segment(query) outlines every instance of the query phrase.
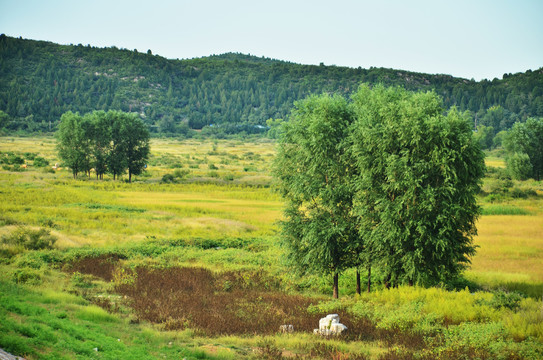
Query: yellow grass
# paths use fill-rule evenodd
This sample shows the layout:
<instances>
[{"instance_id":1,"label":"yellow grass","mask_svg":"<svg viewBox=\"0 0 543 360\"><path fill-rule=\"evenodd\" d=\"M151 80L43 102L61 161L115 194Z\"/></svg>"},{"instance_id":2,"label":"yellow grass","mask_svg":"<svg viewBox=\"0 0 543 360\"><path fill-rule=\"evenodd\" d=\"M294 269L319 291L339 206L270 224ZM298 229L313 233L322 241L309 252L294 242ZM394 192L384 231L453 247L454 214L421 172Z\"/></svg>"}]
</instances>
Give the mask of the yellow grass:
<instances>
[{"instance_id":1,"label":"yellow grass","mask_svg":"<svg viewBox=\"0 0 543 360\"><path fill-rule=\"evenodd\" d=\"M487 156L485 159L485 163L487 167L504 168L505 166L505 160L502 158L501 158L494 156Z\"/></svg>"},{"instance_id":2,"label":"yellow grass","mask_svg":"<svg viewBox=\"0 0 543 360\"><path fill-rule=\"evenodd\" d=\"M276 221L281 218L282 200L270 188L241 185L246 182L255 185L270 185L269 168L275 152L274 142L264 141L246 143L232 140L210 141L163 139L153 139L151 145L154 165L150 166L145 177L135 177L145 183L127 184L109 179L105 181L73 181L68 169L52 174L30 167L25 172L15 173L0 169L0 213L29 226L39 227L46 221L51 221L56 225L50 231L59 238L57 244L61 247L114 244L142 240L149 236L160 238L210 238L233 237L256 238L273 236L277 231ZM474 243L480 246L467 276L479 282L489 284L512 283L528 283L543 284L543 201L533 197L503 203L529 210L531 216L483 216L478 223L478 233ZM0 151L36 152L53 163L59 162L55 149L55 139L48 137L26 138L0 137ZM162 175L174 172L170 164L164 164L166 158L191 171L188 183L171 185L159 184ZM235 174L235 180L214 184L190 183L192 177L208 176L210 163L218 167L218 175ZM487 165L499 167L504 165L502 158L486 157ZM517 185L540 189L542 185L527 182ZM0 235L10 231L10 227L0 227ZM88 205L97 204L97 209Z\"/></svg>"},{"instance_id":3,"label":"yellow grass","mask_svg":"<svg viewBox=\"0 0 543 360\"><path fill-rule=\"evenodd\" d=\"M475 238L475 242L479 247L472 261L471 269L466 272L466 277L474 282L493 288L504 288L510 290L518 290L535 297L543 296L543 215L533 216L483 216L478 223L478 229L479 235Z\"/></svg>"}]
</instances>

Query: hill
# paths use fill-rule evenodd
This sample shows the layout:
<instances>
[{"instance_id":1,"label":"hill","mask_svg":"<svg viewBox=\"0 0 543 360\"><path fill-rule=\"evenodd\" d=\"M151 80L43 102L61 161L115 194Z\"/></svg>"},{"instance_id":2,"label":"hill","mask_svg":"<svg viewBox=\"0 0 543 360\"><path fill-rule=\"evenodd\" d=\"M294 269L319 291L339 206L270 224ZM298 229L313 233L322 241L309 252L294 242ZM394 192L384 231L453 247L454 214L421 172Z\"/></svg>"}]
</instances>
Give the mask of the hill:
<instances>
[{"instance_id":1,"label":"hill","mask_svg":"<svg viewBox=\"0 0 543 360\"><path fill-rule=\"evenodd\" d=\"M294 101L313 93L334 92L348 95L363 82L402 86L410 90L433 90L443 97L445 107L456 106L462 110L471 110L478 124L493 126L495 133L531 116L543 116L543 68L516 74L504 74L503 79L476 81L444 75L434 75L382 68L367 69L320 65L305 65L235 53L183 60L171 60L156 55L112 47L104 48L79 45L60 45L49 42L13 38L2 34L0 38L0 109L9 115L8 131L54 131L62 113L70 110L83 113L99 109L107 110L112 109L138 112L154 132L188 134L191 129L201 129L218 135L243 132L252 133L265 131L266 120L270 118L286 118Z\"/></svg>"}]
</instances>

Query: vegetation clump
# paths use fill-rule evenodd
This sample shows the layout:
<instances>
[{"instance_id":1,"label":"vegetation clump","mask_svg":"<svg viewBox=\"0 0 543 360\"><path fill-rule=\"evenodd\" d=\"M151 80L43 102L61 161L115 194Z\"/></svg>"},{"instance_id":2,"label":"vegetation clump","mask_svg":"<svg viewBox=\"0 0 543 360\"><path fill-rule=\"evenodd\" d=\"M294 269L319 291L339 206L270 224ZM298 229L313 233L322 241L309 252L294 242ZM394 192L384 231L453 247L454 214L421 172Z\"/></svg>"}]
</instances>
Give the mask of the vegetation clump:
<instances>
[{"instance_id":1,"label":"vegetation clump","mask_svg":"<svg viewBox=\"0 0 543 360\"><path fill-rule=\"evenodd\" d=\"M0 241L4 244L23 248L27 250L32 250L53 249L58 237L51 234L50 230L41 228L37 230L22 226L18 226L16 230L7 235L2 235Z\"/></svg>"}]
</instances>

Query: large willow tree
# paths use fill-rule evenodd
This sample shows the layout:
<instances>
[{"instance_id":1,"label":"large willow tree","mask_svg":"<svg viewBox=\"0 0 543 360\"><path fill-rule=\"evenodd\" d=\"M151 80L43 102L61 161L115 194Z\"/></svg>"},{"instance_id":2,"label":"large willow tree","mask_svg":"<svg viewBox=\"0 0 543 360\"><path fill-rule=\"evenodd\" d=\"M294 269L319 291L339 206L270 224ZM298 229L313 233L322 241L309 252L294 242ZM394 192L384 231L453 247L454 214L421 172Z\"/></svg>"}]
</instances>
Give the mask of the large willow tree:
<instances>
[{"instance_id":1,"label":"large willow tree","mask_svg":"<svg viewBox=\"0 0 543 360\"><path fill-rule=\"evenodd\" d=\"M333 275L333 297L338 298L338 279L339 273L349 267L352 255L350 247L357 235L356 225L352 212L352 203L354 195L352 183L354 167L348 155L349 128L352 122L352 115L345 99L338 96L323 95L310 97L296 104L288 123L283 127L273 174L278 178L280 190L286 202L285 218L282 224L283 240L290 262L303 272Z\"/></svg>"},{"instance_id":2,"label":"large willow tree","mask_svg":"<svg viewBox=\"0 0 543 360\"><path fill-rule=\"evenodd\" d=\"M475 250L472 239L476 232L475 224L479 211L476 200L484 170L484 156L472 134L468 119L453 108L445 115L440 98L434 93L414 93L398 88L391 88L362 86L353 97L353 105L356 119L351 133L353 156L360 171L357 181L357 194L356 209L361 221L363 234L378 259L378 265L386 275L387 283L413 282L433 283L458 274L468 263Z\"/></svg>"}]
</instances>

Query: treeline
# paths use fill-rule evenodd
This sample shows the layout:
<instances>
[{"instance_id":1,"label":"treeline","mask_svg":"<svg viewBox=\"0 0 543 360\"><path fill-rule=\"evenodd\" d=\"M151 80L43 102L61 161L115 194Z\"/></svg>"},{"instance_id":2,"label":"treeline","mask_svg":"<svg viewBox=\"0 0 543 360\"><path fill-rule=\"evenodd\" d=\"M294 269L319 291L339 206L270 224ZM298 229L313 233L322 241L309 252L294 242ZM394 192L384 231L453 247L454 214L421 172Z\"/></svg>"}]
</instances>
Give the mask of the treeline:
<instances>
[{"instance_id":1,"label":"treeline","mask_svg":"<svg viewBox=\"0 0 543 360\"><path fill-rule=\"evenodd\" d=\"M104 174L109 173L116 179L128 171L128 180L130 183L133 175L140 175L145 168L150 152L149 139L150 135L146 125L136 114L110 110L107 113L103 111L95 111L82 116L77 113L67 112L61 116L58 133L58 154L64 165L72 169L74 179L80 173L87 173L89 177L92 169L96 174L97 178L102 179Z\"/></svg>"},{"instance_id":2,"label":"treeline","mask_svg":"<svg viewBox=\"0 0 543 360\"><path fill-rule=\"evenodd\" d=\"M367 69L320 65L301 65L272 59L232 53L187 60L170 60L152 54L113 47L103 48L80 45L58 45L50 42L27 40L0 35L0 107L9 117L4 126L9 131L47 132L56 130L61 115L68 111L85 113L97 110L118 110L126 112L137 112L152 132L190 137L194 128L218 136L240 133L263 133L267 131L266 120L286 118L294 102L311 94L334 93L347 96L356 91L360 83L392 85L414 91L433 90L444 99L444 107L456 106L461 110L471 110L474 124L491 126L494 134L532 116L543 116L543 69L517 74L504 74L502 79L485 80L478 82L445 75L433 75L381 68Z\"/></svg>"}]
</instances>

